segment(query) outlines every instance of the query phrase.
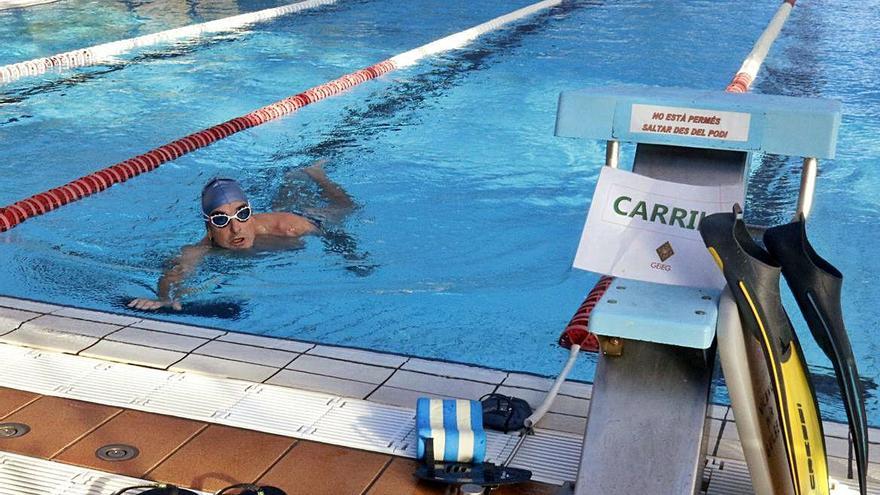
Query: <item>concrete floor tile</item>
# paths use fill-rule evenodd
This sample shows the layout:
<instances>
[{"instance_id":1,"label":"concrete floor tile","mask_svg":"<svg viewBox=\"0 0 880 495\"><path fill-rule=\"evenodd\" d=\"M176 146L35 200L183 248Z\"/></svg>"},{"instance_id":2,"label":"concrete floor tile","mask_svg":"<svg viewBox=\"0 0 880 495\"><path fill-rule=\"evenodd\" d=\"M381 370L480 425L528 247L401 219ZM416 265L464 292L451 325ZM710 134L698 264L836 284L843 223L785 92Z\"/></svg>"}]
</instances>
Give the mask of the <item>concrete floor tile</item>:
<instances>
[{"instance_id":1,"label":"concrete floor tile","mask_svg":"<svg viewBox=\"0 0 880 495\"><path fill-rule=\"evenodd\" d=\"M39 394L8 388L0 387L0 419L12 413L18 409L41 397Z\"/></svg>"},{"instance_id":2,"label":"concrete floor tile","mask_svg":"<svg viewBox=\"0 0 880 495\"><path fill-rule=\"evenodd\" d=\"M26 435L15 438L0 438L0 450L38 457L50 458L78 438L97 427L102 423L121 411L121 409L83 402L46 396L33 402L4 418L4 422L14 422L27 424L32 429Z\"/></svg>"},{"instance_id":3,"label":"concrete floor tile","mask_svg":"<svg viewBox=\"0 0 880 495\"><path fill-rule=\"evenodd\" d=\"M81 352L80 355L90 357L157 368L165 369L185 357L185 353L147 347L119 342L103 340Z\"/></svg>"},{"instance_id":4,"label":"concrete floor tile","mask_svg":"<svg viewBox=\"0 0 880 495\"><path fill-rule=\"evenodd\" d=\"M714 455L714 450L717 443L723 421L712 418L708 418L709 426L706 437L707 447L707 454ZM724 428L733 427L732 423L727 423Z\"/></svg>"},{"instance_id":5,"label":"concrete floor tile","mask_svg":"<svg viewBox=\"0 0 880 495\"><path fill-rule=\"evenodd\" d=\"M288 365L288 369L333 377L377 384L384 382L394 371L394 369L339 360L305 354L299 357Z\"/></svg>"},{"instance_id":6,"label":"concrete floor tile","mask_svg":"<svg viewBox=\"0 0 880 495\"><path fill-rule=\"evenodd\" d=\"M200 431L208 425L203 423L167 416L127 410L108 421L58 455L56 459L63 462L133 477L142 477L162 460L169 456ZM136 458L123 461L108 461L98 458L95 454L99 448L111 444L122 444L134 446L140 451Z\"/></svg>"},{"instance_id":7,"label":"concrete floor tile","mask_svg":"<svg viewBox=\"0 0 880 495\"><path fill-rule=\"evenodd\" d=\"M880 446L876 445L869 445L868 454L868 459L869 463L876 463L880 464Z\"/></svg>"},{"instance_id":8,"label":"concrete floor tile","mask_svg":"<svg viewBox=\"0 0 880 495\"><path fill-rule=\"evenodd\" d=\"M718 449L716 453L716 457L727 459L732 459L741 461L745 461L742 448L738 441L722 439L718 445ZM725 432L729 427L730 425L725 426Z\"/></svg>"},{"instance_id":9,"label":"concrete floor tile","mask_svg":"<svg viewBox=\"0 0 880 495\"><path fill-rule=\"evenodd\" d=\"M315 344L286 339L262 336L234 332L230 332L216 339L219 341L229 342L286 351L298 353L302 353L307 351L315 346Z\"/></svg>"},{"instance_id":10,"label":"concrete floor tile","mask_svg":"<svg viewBox=\"0 0 880 495\"><path fill-rule=\"evenodd\" d=\"M851 486L855 486L854 479L848 479L847 476L849 469L849 463L844 459L833 457L829 457L828 460L829 476L836 480L845 482ZM852 469L855 476L855 465L853 464Z\"/></svg>"},{"instance_id":11,"label":"concrete floor tile","mask_svg":"<svg viewBox=\"0 0 880 495\"><path fill-rule=\"evenodd\" d=\"M45 315L30 321L22 325L21 330L28 329L34 329L63 332L91 337L102 338L122 328L120 325L109 324L82 320L52 315Z\"/></svg>"},{"instance_id":12,"label":"concrete floor tile","mask_svg":"<svg viewBox=\"0 0 880 495\"><path fill-rule=\"evenodd\" d=\"M338 395L342 397L362 399L375 389L377 385L370 383L361 382L290 370L282 370L269 379L265 383L276 385Z\"/></svg>"},{"instance_id":13,"label":"concrete floor tile","mask_svg":"<svg viewBox=\"0 0 880 495\"><path fill-rule=\"evenodd\" d=\"M471 381L478 381L498 385L507 377L507 372L482 368L463 364L449 363L437 361L432 361L416 358L412 358L402 366L401 369L437 375L447 377L465 379Z\"/></svg>"},{"instance_id":14,"label":"concrete floor tile","mask_svg":"<svg viewBox=\"0 0 880 495\"><path fill-rule=\"evenodd\" d=\"M540 428L566 432L580 435L584 434L587 422L587 419L583 417L573 416L549 412L537 423L536 427Z\"/></svg>"},{"instance_id":15,"label":"concrete floor tile","mask_svg":"<svg viewBox=\"0 0 880 495\"><path fill-rule=\"evenodd\" d=\"M229 342L223 342L215 340L209 342L192 352L196 354L223 358L277 368L281 368L290 363L298 354L286 351L263 348Z\"/></svg>"},{"instance_id":16,"label":"concrete floor tile","mask_svg":"<svg viewBox=\"0 0 880 495\"><path fill-rule=\"evenodd\" d=\"M551 412L560 413L574 416L587 417L589 406L589 400L560 394L554 400L549 410ZM516 397L525 400L529 403L533 410L538 408L544 400L546 395L545 392L528 389L502 386L497 389L496 393Z\"/></svg>"},{"instance_id":17,"label":"concrete floor tile","mask_svg":"<svg viewBox=\"0 0 880 495\"><path fill-rule=\"evenodd\" d=\"M417 465L414 460L397 457L391 463L384 471L367 493L367 495L443 495L447 493L442 485L431 484L419 481L413 476Z\"/></svg>"},{"instance_id":18,"label":"concrete floor tile","mask_svg":"<svg viewBox=\"0 0 880 495\"><path fill-rule=\"evenodd\" d=\"M868 463L868 479L869 483L880 483L880 464L876 463Z\"/></svg>"},{"instance_id":19,"label":"concrete floor tile","mask_svg":"<svg viewBox=\"0 0 880 495\"><path fill-rule=\"evenodd\" d=\"M430 397L430 395L423 392L409 390L392 387L387 385L383 385L369 396L367 400L378 403L383 404L409 408L415 410L418 398L423 397Z\"/></svg>"},{"instance_id":20,"label":"concrete floor tile","mask_svg":"<svg viewBox=\"0 0 880 495\"><path fill-rule=\"evenodd\" d=\"M160 331L170 333L208 339L212 339L223 335L227 333L226 331L193 326L163 321L145 319L132 326L139 328Z\"/></svg>"},{"instance_id":21,"label":"concrete floor tile","mask_svg":"<svg viewBox=\"0 0 880 495\"><path fill-rule=\"evenodd\" d=\"M826 437L825 443L826 447L826 456L847 459L849 454L849 442L846 440L834 437Z\"/></svg>"},{"instance_id":22,"label":"concrete floor tile","mask_svg":"<svg viewBox=\"0 0 880 495\"><path fill-rule=\"evenodd\" d=\"M729 406L724 405L710 404L708 412L708 417L721 420L725 420L729 409Z\"/></svg>"},{"instance_id":23,"label":"concrete floor tile","mask_svg":"<svg viewBox=\"0 0 880 495\"><path fill-rule=\"evenodd\" d=\"M278 371L278 369L270 367L207 356L197 355L190 355L179 362L168 368L172 371L189 371L257 382L263 382Z\"/></svg>"},{"instance_id":24,"label":"concrete floor tile","mask_svg":"<svg viewBox=\"0 0 880 495\"><path fill-rule=\"evenodd\" d=\"M56 316L60 316L78 319L111 324L119 326L127 326L139 322L141 318L128 316L76 308L69 307L65 307L51 313Z\"/></svg>"},{"instance_id":25,"label":"concrete floor tile","mask_svg":"<svg viewBox=\"0 0 880 495\"><path fill-rule=\"evenodd\" d=\"M212 492L229 485L239 483L252 483L272 466L296 441L295 439L223 426L210 425L161 463L146 476L150 479Z\"/></svg>"},{"instance_id":26,"label":"concrete floor tile","mask_svg":"<svg viewBox=\"0 0 880 495\"><path fill-rule=\"evenodd\" d=\"M823 427L824 433L826 437L834 437L846 439L849 437L849 428L848 424L828 421L823 421Z\"/></svg>"},{"instance_id":27,"label":"concrete floor tile","mask_svg":"<svg viewBox=\"0 0 880 495\"><path fill-rule=\"evenodd\" d=\"M739 433L736 422L732 421L728 421L724 429L722 437L724 439L739 442Z\"/></svg>"},{"instance_id":28,"label":"concrete floor tile","mask_svg":"<svg viewBox=\"0 0 880 495\"><path fill-rule=\"evenodd\" d=\"M278 487L290 494L299 493L313 495L360 495L379 475L392 458L387 455L351 449L313 442L300 441L275 465L259 480L258 484Z\"/></svg>"},{"instance_id":29,"label":"concrete floor tile","mask_svg":"<svg viewBox=\"0 0 880 495\"><path fill-rule=\"evenodd\" d=\"M126 327L108 336L105 340L110 340L120 342L163 349L181 352L189 352L207 342L208 339L132 327Z\"/></svg>"},{"instance_id":30,"label":"concrete floor tile","mask_svg":"<svg viewBox=\"0 0 880 495\"><path fill-rule=\"evenodd\" d=\"M488 384L458 379L448 378L408 371L399 370L391 376L385 384L389 386L423 392L427 395L439 398L460 398L477 400L484 395L493 391L495 387Z\"/></svg>"},{"instance_id":31,"label":"concrete floor tile","mask_svg":"<svg viewBox=\"0 0 880 495\"><path fill-rule=\"evenodd\" d=\"M541 391L548 391L554 383L555 379L540 377L526 374L510 373L508 377L503 381L502 385L521 388L529 388ZM592 393L592 384L568 380L560 387L560 394L570 395L575 397L590 398Z\"/></svg>"},{"instance_id":32,"label":"concrete floor tile","mask_svg":"<svg viewBox=\"0 0 880 495\"><path fill-rule=\"evenodd\" d=\"M22 323L40 316L41 314L37 313L8 308L0 307L0 335L17 329Z\"/></svg>"},{"instance_id":33,"label":"concrete floor tile","mask_svg":"<svg viewBox=\"0 0 880 495\"><path fill-rule=\"evenodd\" d=\"M406 362L409 358L405 356L341 347L321 345L317 345L306 353L309 355L314 355L355 362L374 365L396 368Z\"/></svg>"},{"instance_id":34,"label":"concrete floor tile","mask_svg":"<svg viewBox=\"0 0 880 495\"><path fill-rule=\"evenodd\" d=\"M35 301L0 296L0 306L44 314L50 313L57 310L62 309L62 306Z\"/></svg>"},{"instance_id":35,"label":"concrete floor tile","mask_svg":"<svg viewBox=\"0 0 880 495\"><path fill-rule=\"evenodd\" d=\"M869 428L868 430L869 442L874 443L880 444L880 429L874 428Z\"/></svg>"},{"instance_id":36,"label":"concrete floor tile","mask_svg":"<svg viewBox=\"0 0 880 495\"><path fill-rule=\"evenodd\" d=\"M26 324L21 328L0 337L0 342L3 342L12 344L75 354L97 342L99 338L70 333L66 332L36 327L31 327L25 328Z\"/></svg>"}]
</instances>

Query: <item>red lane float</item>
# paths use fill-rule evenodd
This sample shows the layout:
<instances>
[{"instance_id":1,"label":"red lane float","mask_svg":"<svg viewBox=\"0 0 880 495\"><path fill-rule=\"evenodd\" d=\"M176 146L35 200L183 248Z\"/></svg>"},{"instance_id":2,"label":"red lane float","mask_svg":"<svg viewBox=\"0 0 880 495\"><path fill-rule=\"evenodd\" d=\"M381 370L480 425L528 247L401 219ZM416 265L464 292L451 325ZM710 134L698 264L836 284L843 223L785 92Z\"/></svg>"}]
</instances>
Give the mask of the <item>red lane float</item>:
<instances>
[{"instance_id":1,"label":"red lane float","mask_svg":"<svg viewBox=\"0 0 880 495\"><path fill-rule=\"evenodd\" d=\"M747 93L766 57L770 47L778 36L797 0L785 0L779 8L762 34L755 43L754 47L744 61L741 67L725 91L736 93Z\"/></svg>"},{"instance_id":2,"label":"red lane float","mask_svg":"<svg viewBox=\"0 0 880 495\"><path fill-rule=\"evenodd\" d=\"M744 93L748 92L750 86L753 80L752 76L747 73L741 72L736 74L734 78L731 82L726 89L727 92L740 93Z\"/></svg>"},{"instance_id":3,"label":"red lane float","mask_svg":"<svg viewBox=\"0 0 880 495\"><path fill-rule=\"evenodd\" d=\"M72 181L64 185L27 198L0 209L0 232L7 231L29 218L43 214L146 172L153 170L162 164L241 131L294 112L307 105L336 94L395 69L395 64L389 60L374 65L312 88L306 91L279 101L244 115L184 137L137 156Z\"/></svg>"},{"instance_id":4,"label":"red lane float","mask_svg":"<svg viewBox=\"0 0 880 495\"><path fill-rule=\"evenodd\" d=\"M597 352L599 349L599 343L596 335L592 333L588 330L588 326L590 315L593 309L610 286L614 279L613 277L606 275L602 275L576 312L560 336L558 343L561 347L570 349L573 344L579 344L582 351Z\"/></svg>"}]
</instances>

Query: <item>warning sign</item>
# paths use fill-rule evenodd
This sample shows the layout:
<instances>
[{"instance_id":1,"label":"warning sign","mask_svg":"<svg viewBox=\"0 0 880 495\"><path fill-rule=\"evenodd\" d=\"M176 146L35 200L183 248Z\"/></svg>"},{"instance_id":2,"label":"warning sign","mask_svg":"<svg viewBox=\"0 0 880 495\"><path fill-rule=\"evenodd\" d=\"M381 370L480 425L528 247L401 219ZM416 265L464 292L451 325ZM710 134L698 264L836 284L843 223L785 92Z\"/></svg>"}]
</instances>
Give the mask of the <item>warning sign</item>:
<instances>
[{"instance_id":1,"label":"warning sign","mask_svg":"<svg viewBox=\"0 0 880 495\"><path fill-rule=\"evenodd\" d=\"M633 104L629 132L635 132L684 136L732 141L748 141L751 114L747 113L699 109Z\"/></svg>"}]
</instances>

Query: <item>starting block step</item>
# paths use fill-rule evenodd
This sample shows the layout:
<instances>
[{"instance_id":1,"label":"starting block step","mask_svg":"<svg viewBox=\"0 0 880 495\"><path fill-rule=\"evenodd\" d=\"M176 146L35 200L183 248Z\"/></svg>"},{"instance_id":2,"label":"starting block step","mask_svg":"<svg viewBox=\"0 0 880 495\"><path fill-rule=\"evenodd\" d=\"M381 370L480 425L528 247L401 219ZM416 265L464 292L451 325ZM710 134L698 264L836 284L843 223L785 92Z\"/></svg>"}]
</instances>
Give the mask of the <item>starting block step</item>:
<instances>
[{"instance_id":1,"label":"starting block step","mask_svg":"<svg viewBox=\"0 0 880 495\"><path fill-rule=\"evenodd\" d=\"M588 330L598 335L636 340L700 349L710 348L715 336L720 292L716 290L666 285L616 278L591 313Z\"/></svg>"}]
</instances>

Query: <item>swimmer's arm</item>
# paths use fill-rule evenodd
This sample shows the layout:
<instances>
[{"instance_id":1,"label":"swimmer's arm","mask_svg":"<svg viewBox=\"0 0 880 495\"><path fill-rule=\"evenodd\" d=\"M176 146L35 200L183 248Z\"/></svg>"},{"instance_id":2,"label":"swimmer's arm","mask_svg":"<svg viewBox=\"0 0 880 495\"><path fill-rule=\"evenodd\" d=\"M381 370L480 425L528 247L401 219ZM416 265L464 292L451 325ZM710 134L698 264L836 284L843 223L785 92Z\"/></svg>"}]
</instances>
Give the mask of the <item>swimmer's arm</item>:
<instances>
[{"instance_id":1,"label":"swimmer's arm","mask_svg":"<svg viewBox=\"0 0 880 495\"><path fill-rule=\"evenodd\" d=\"M172 298L172 294L178 292L179 287L189 274L196 268L210 248L210 242L204 238L199 244L187 246L181 249L180 255L171 261L171 267L166 270L160 278L158 284L157 299L141 298L135 299L128 304L129 307L144 310L154 310L164 307L171 307L176 310L180 310L182 306L180 302Z\"/></svg>"},{"instance_id":2,"label":"swimmer's arm","mask_svg":"<svg viewBox=\"0 0 880 495\"><path fill-rule=\"evenodd\" d=\"M210 248L210 244L206 240L198 244L187 246L181 249L180 255L171 262L171 267L164 272L158 283L158 295L160 300L171 300L172 293L176 293L178 288L182 283L194 270L200 263L204 256Z\"/></svg>"},{"instance_id":3,"label":"swimmer's arm","mask_svg":"<svg viewBox=\"0 0 880 495\"><path fill-rule=\"evenodd\" d=\"M330 180L323 168L327 160L319 160L302 170L307 175L319 186L322 195L334 208L349 209L354 208L355 204L353 200L347 192L338 184Z\"/></svg>"}]
</instances>

